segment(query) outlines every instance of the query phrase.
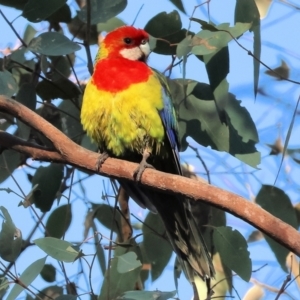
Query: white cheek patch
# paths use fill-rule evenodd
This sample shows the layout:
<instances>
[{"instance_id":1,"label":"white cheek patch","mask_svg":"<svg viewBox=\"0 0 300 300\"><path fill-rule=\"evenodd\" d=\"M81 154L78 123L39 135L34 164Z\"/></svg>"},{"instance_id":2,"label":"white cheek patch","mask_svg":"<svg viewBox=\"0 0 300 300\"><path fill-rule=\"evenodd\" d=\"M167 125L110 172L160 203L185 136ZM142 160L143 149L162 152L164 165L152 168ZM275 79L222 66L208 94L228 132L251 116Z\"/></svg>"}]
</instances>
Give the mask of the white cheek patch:
<instances>
[{"instance_id":1,"label":"white cheek patch","mask_svg":"<svg viewBox=\"0 0 300 300\"><path fill-rule=\"evenodd\" d=\"M142 50L138 47L133 47L135 48L126 49L122 49L120 52L121 55L125 58L131 60L139 60L143 55L143 54Z\"/></svg>"},{"instance_id":2,"label":"white cheek patch","mask_svg":"<svg viewBox=\"0 0 300 300\"><path fill-rule=\"evenodd\" d=\"M120 52L121 55L125 58L131 60L138 60L142 58L144 56L148 56L150 52L150 48L148 43L144 44L142 44L138 47L136 47L128 49L122 49Z\"/></svg>"}]
</instances>

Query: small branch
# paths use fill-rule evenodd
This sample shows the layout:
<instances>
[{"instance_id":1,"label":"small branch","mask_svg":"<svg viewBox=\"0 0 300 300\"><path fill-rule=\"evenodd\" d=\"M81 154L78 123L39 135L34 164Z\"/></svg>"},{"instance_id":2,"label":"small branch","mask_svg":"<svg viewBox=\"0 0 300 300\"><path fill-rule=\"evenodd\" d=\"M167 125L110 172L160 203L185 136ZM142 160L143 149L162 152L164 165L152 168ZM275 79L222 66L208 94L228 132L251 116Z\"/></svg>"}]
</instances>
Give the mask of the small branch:
<instances>
[{"instance_id":1,"label":"small branch","mask_svg":"<svg viewBox=\"0 0 300 300\"><path fill-rule=\"evenodd\" d=\"M27 48L27 44L25 42L18 33L12 24L6 17L4 13L3 13L1 9L0 8L0 13L3 18L9 26L20 41L21 42L23 46Z\"/></svg>"},{"instance_id":2,"label":"small branch","mask_svg":"<svg viewBox=\"0 0 300 300\"><path fill-rule=\"evenodd\" d=\"M121 227L122 234L121 241L123 242L128 240L131 238L133 230L132 229L130 221L130 214L128 202L129 201L129 197L125 190L121 187L119 188L118 197L118 202L120 207L121 219Z\"/></svg>"},{"instance_id":3,"label":"small branch","mask_svg":"<svg viewBox=\"0 0 300 300\"><path fill-rule=\"evenodd\" d=\"M84 41L84 45L86 50L87 56L87 65L90 75L94 74L93 73L93 65L90 48L89 44L90 40L91 22L91 1L89 0L87 0L86 3L87 18L86 35L86 40Z\"/></svg>"},{"instance_id":4,"label":"small branch","mask_svg":"<svg viewBox=\"0 0 300 300\"><path fill-rule=\"evenodd\" d=\"M235 194L203 182L186 178L176 175L168 174L150 169L146 169L139 184L149 188L170 194L178 194L183 195L195 201L200 201L219 208L232 214L242 219L255 227L283 245L294 253L300 256L300 233L291 226L283 222L266 211L259 206ZM23 141L4 132L0 132L0 145L26 154L35 159L46 161L55 161L61 163L72 165L78 168L96 173L95 168L98 161L99 154L95 153L83 148L72 141L60 131L37 114L21 104L4 96L0 96L0 111L7 113L19 119L45 136L54 144L55 151L48 149ZM119 159L108 158L103 164L98 174L113 178L125 179L130 181L134 181L134 172L137 168L137 164Z\"/></svg>"}]
</instances>

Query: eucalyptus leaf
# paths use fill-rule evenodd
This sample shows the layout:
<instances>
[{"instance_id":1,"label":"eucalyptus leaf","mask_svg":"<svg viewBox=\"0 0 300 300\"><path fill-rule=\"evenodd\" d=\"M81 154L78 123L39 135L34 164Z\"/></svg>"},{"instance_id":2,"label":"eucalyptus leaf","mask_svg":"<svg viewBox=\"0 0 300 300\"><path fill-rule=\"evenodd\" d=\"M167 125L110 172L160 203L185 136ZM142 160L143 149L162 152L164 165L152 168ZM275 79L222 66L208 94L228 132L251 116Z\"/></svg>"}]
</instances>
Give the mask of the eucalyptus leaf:
<instances>
[{"instance_id":1,"label":"eucalyptus leaf","mask_svg":"<svg viewBox=\"0 0 300 300\"><path fill-rule=\"evenodd\" d=\"M19 280L23 285L28 286L29 286L40 273L45 263L47 257L44 257L30 264L28 268L20 275ZM24 289L25 288L18 284L15 284L6 299L7 300L15 300L18 296Z\"/></svg>"},{"instance_id":2,"label":"eucalyptus leaf","mask_svg":"<svg viewBox=\"0 0 300 300\"><path fill-rule=\"evenodd\" d=\"M22 232L16 227L11 218L10 215L5 207L1 206L0 205L0 209L3 215L5 220L2 223L2 228L0 234L0 257L4 260L10 262L14 262L20 254L22 245Z\"/></svg>"},{"instance_id":3,"label":"eucalyptus leaf","mask_svg":"<svg viewBox=\"0 0 300 300\"><path fill-rule=\"evenodd\" d=\"M34 111L35 110L37 98L36 97L35 86L31 83L24 83L20 88L16 96L16 100L30 109ZM30 135L31 128L27 125L18 119L17 120L18 129L17 134L18 136L27 141Z\"/></svg>"},{"instance_id":4,"label":"eucalyptus leaf","mask_svg":"<svg viewBox=\"0 0 300 300\"><path fill-rule=\"evenodd\" d=\"M253 80L254 88L254 95L257 96L259 77L259 73L260 61L259 63L261 52L261 46L260 23L260 13L257 7L256 0L236 0L235 14L234 18L236 23L247 23L251 24L250 31L253 31L254 35L253 54L254 76L254 82Z\"/></svg>"},{"instance_id":5,"label":"eucalyptus leaf","mask_svg":"<svg viewBox=\"0 0 300 300\"><path fill-rule=\"evenodd\" d=\"M72 219L72 215L71 206L68 204L59 207L52 211L46 223L46 234L52 237L59 238L61 238L65 233L68 229L71 223Z\"/></svg>"},{"instance_id":6,"label":"eucalyptus leaf","mask_svg":"<svg viewBox=\"0 0 300 300\"><path fill-rule=\"evenodd\" d=\"M51 237L47 237L43 238L40 238L33 241L35 244L47 254L53 258L64 262L73 262L77 259L80 254L81 253L77 252L69 242Z\"/></svg>"},{"instance_id":7,"label":"eucalyptus leaf","mask_svg":"<svg viewBox=\"0 0 300 300\"><path fill-rule=\"evenodd\" d=\"M61 295L56 298L54 299L57 300L76 300L78 297L75 295Z\"/></svg>"},{"instance_id":8,"label":"eucalyptus leaf","mask_svg":"<svg viewBox=\"0 0 300 300\"><path fill-rule=\"evenodd\" d=\"M226 101L224 101L222 111L218 110L214 100L214 96L209 85L191 80L176 79L168 81L174 105L177 112L179 124L179 139L181 143L181 151L184 151L188 145L186 139L188 136L192 137L195 141L204 146L209 146L219 151L225 151L251 166L256 167L260 162L260 156L255 147L258 137L255 125L250 115L246 109L240 106L240 104L233 95L227 93ZM222 112L223 120L220 119L220 113Z\"/></svg>"},{"instance_id":9,"label":"eucalyptus leaf","mask_svg":"<svg viewBox=\"0 0 300 300\"><path fill-rule=\"evenodd\" d=\"M10 97L14 95L18 90L18 86L12 74L6 70L2 71L0 71L0 95L4 95Z\"/></svg>"},{"instance_id":10,"label":"eucalyptus leaf","mask_svg":"<svg viewBox=\"0 0 300 300\"><path fill-rule=\"evenodd\" d=\"M60 33L56 32L45 32L36 37L32 39L28 45L28 50L41 54L46 55L53 56L57 56L70 54L77 51L82 48L76 43L71 41L67 37Z\"/></svg>"},{"instance_id":11,"label":"eucalyptus leaf","mask_svg":"<svg viewBox=\"0 0 300 300\"><path fill-rule=\"evenodd\" d=\"M38 185L37 189L33 193L33 197L35 205L38 208L43 212L49 211L51 208L59 190L63 176L63 165L54 163L51 163L48 167L40 166L36 171L32 179L32 187Z\"/></svg>"},{"instance_id":12,"label":"eucalyptus leaf","mask_svg":"<svg viewBox=\"0 0 300 300\"><path fill-rule=\"evenodd\" d=\"M151 213L148 213L142 228L144 238L143 241L144 248L148 259L151 264L151 273L153 281L160 277L160 276L167 265L173 253L172 248L168 240L164 238L166 231L165 227L159 215Z\"/></svg>"},{"instance_id":13,"label":"eucalyptus leaf","mask_svg":"<svg viewBox=\"0 0 300 300\"><path fill-rule=\"evenodd\" d=\"M12 173L20 164L21 157L19 152L14 151L9 149L4 151L0 154L0 170L1 168L0 177L0 183L1 183L7 179Z\"/></svg>"},{"instance_id":14,"label":"eucalyptus leaf","mask_svg":"<svg viewBox=\"0 0 300 300\"><path fill-rule=\"evenodd\" d=\"M251 276L252 270L252 263L251 261L247 243L244 237L236 230L234 230L230 227L221 226L223 227L216 227L214 231L213 240L214 238L214 244L216 248L219 253L223 263L240 276L244 281L249 281Z\"/></svg>"},{"instance_id":15,"label":"eucalyptus leaf","mask_svg":"<svg viewBox=\"0 0 300 300\"><path fill-rule=\"evenodd\" d=\"M52 1L44 0L29 0L26 4L25 6L22 14L28 21L33 22L39 22L46 19L46 18L50 16L60 8L66 3L66 0L50 0Z\"/></svg>"},{"instance_id":16,"label":"eucalyptus leaf","mask_svg":"<svg viewBox=\"0 0 300 300\"><path fill-rule=\"evenodd\" d=\"M129 291L124 293L122 297L123 300L155 300L153 299L162 300L172 299L175 297L176 293L176 291L168 292L164 292L156 290L157 291Z\"/></svg>"},{"instance_id":17,"label":"eucalyptus leaf","mask_svg":"<svg viewBox=\"0 0 300 300\"><path fill-rule=\"evenodd\" d=\"M158 14L148 21L144 29L153 37L158 38L156 41L156 46L153 50L155 53L167 55L176 54L176 44L180 43L184 39L186 35L186 29L182 29L182 24L179 12L175 10L169 13L163 12Z\"/></svg>"},{"instance_id":18,"label":"eucalyptus leaf","mask_svg":"<svg viewBox=\"0 0 300 300\"><path fill-rule=\"evenodd\" d=\"M185 13L185 11L182 0L170 0L178 9L184 13Z\"/></svg>"},{"instance_id":19,"label":"eucalyptus leaf","mask_svg":"<svg viewBox=\"0 0 300 300\"><path fill-rule=\"evenodd\" d=\"M211 54L215 52L228 45L228 44L232 39L237 37L241 35L251 27L251 23L236 23L234 27L230 27L228 23L224 23L217 26L218 31L203 30L198 33L194 36L194 45L191 52L196 55L204 55Z\"/></svg>"},{"instance_id":20,"label":"eucalyptus leaf","mask_svg":"<svg viewBox=\"0 0 300 300\"><path fill-rule=\"evenodd\" d=\"M9 282L7 278L5 277L0 277L0 295L1 299L2 299L4 295L5 295L9 288Z\"/></svg>"},{"instance_id":21,"label":"eucalyptus leaf","mask_svg":"<svg viewBox=\"0 0 300 300\"><path fill-rule=\"evenodd\" d=\"M59 99L57 98L66 100L71 99L78 98L81 93L81 92L78 88L78 86L68 79L64 78L59 78L59 79L55 81L43 80L39 82L36 88L36 91L39 97L40 97L44 100Z\"/></svg>"},{"instance_id":22,"label":"eucalyptus leaf","mask_svg":"<svg viewBox=\"0 0 300 300\"><path fill-rule=\"evenodd\" d=\"M54 282L56 279L56 271L55 267L51 264L45 264L40 274L43 279L48 282Z\"/></svg>"},{"instance_id":23,"label":"eucalyptus leaf","mask_svg":"<svg viewBox=\"0 0 300 300\"><path fill-rule=\"evenodd\" d=\"M129 290L133 290L136 284L142 265L140 261L135 258L137 258L136 254L132 252L129 252L122 255L113 258L110 265L110 269L106 271L105 277L98 300L115 299L120 296L125 292ZM117 271L121 269L121 273ZM111 277L114 280L110 280Z\"/></svg>"},{"instance_id":24,"label":"eucalyptus leaf","mask_svg":"<svg viewBox=\"0 0 300 300\"><path fill-rule=\"evenodd\" d=\"M48 21L55 24L59 30L59 25L57 25L54 23L59 23L64 22L62 23L67 23L71 22L71 11L69 5L65 4L57 10L47 18L47 22Z\"/></svg>"},{"instance_id":25,"label":"eucalyptus leaf","mask_svg":"<svg viewBox=\"0 0 300 300\"><path fill-rule=\"evenodd\" d=\"M270 213L274 216L280 219L284 222L292 226L296 229L298 228L298 224L296 214L293 206L290 199L286 193L282 190L274 186L267 185L263 185L258 193L256 197L256 203L260 205L264 209ZM276 241L272 240L269 236L264 235L267 242L274 253L282 269L287 273L286 262L286 258L290 251Z\"/></svg>"},{"instance_id":26,"label":"eucalyptus leaf","mask_svg":"<svg viewBox=\"0 0 300 300\"><path fill-rule=\"evenodd\" d=\"M91 0L91 24L104 23L113 17L114 17L120 13L126 8L127 4L127 0ZM79 12L78 10L78 15L81 20L86 23L87 21L87 8L85 5Z\"/></svg>"}]
</instances>

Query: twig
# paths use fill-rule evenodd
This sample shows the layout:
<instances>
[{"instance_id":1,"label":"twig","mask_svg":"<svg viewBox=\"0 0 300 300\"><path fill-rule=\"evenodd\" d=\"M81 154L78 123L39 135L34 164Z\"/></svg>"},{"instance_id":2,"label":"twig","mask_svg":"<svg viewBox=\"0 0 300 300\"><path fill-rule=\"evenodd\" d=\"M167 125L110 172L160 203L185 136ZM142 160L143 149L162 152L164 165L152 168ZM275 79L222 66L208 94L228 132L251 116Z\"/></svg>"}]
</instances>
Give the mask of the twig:
<instances>
[{"instance_id":1,"label":"twig","mask_svg":"<svg viewBox=\"0 0 300 300\"><path fill-rule=\"evenodd\" d=\"M90 0L86 0L87 21L86 32L86 39L84 42L84 46L86 50L87 58L87 65L90 75L94 74L93 73L93 65L90 48L89 43L90 39L91 21L91 2Z\"/></svg>"},{"instance_id":2,"label":"twig","mask_svg":"<svg viewBox=\"0 0 300 300\"><path fill-rule=\"evenodd\" d=\"M1 9L0 8L0 13L1 15L7 23L17 37L19 39L23 46L27 48L27 44L25 42L18 33L12 24L6 17L4 13L3 13Z\"/></svg>"}]
</instances>

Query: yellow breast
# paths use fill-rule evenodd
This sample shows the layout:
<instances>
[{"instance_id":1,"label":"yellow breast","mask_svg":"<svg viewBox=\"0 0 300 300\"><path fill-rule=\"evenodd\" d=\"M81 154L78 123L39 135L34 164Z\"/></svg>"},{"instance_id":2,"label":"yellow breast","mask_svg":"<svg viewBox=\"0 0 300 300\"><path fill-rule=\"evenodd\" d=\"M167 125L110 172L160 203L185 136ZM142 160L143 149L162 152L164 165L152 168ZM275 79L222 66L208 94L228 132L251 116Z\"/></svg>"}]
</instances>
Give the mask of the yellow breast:
<instances>
[{"instance_id":1,"label":"yellow breast","mask_svg":"<svg viewBox=\"0 0 300 300\"><path fill-rule=\"evenodd\" d=\"M128 89L115 93L99 90L93 82L92 78L88 83L84 94L81 115L81 121L88 135L101 147L107 149L117 156L121 155L127 150L134 151L142 153L146 145L153 151L158 152L164 137L164 129L158 111L163 108L163 103L161 86L158 80L155 76L150 76L148 81L131 85Z\"/></svg>"}]
</instances>

